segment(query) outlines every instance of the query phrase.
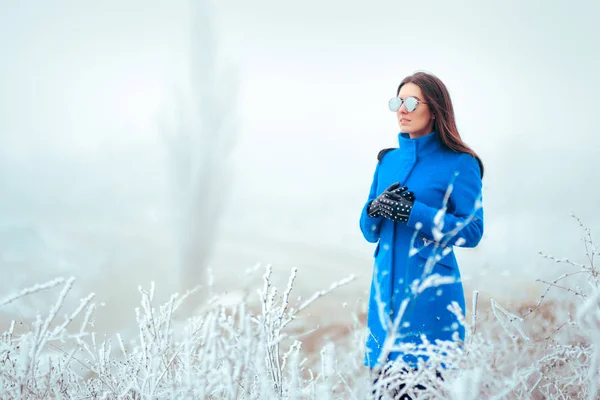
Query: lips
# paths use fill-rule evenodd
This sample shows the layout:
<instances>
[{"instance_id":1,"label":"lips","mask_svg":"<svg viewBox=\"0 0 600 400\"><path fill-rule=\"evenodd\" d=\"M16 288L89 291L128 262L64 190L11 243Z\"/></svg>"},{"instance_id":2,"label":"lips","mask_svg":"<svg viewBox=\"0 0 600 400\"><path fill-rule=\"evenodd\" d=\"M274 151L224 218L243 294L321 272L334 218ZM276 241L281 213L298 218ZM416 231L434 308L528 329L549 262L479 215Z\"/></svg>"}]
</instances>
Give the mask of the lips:
<instances>
[{"instance_id":1,"label":"lips","mask_svg":"<svg viewBox=\"0 0 600 400\"><path fill-rule=\"evenodd\" d=\"M406 123L410 122L410 120L403 118L399 121L402 123Z\"/></svg>"}]
</instances>

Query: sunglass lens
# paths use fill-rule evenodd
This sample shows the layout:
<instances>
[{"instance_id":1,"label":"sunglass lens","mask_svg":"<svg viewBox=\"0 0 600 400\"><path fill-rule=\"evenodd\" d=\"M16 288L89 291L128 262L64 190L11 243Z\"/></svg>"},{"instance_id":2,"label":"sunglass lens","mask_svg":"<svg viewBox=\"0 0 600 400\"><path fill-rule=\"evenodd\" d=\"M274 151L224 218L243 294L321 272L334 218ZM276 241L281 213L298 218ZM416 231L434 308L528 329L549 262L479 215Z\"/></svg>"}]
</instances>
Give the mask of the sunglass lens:
<instances>
[{"instance_id":1,"label":"sunglass lens","mask_svg":"<svg viewBox=\"0 0 600 400\"><path fill-rule=\"evenodd\" d=\"M398 111L402 104L402 102L398 97L394 97L390 99L388 104L390 111L394 112Z\"/></svg>"},{"instance_id":2,"label":"sunglass lens","mask_svg":"<svg viewBox=\"0 0 600 400\"><path fill-rule=\"evenodd\" d=\"M405 101L405 106L408 112L411 112L415 110L417 105L417 100L413 97L408 97Z\"/></svg>"}]
</instances>

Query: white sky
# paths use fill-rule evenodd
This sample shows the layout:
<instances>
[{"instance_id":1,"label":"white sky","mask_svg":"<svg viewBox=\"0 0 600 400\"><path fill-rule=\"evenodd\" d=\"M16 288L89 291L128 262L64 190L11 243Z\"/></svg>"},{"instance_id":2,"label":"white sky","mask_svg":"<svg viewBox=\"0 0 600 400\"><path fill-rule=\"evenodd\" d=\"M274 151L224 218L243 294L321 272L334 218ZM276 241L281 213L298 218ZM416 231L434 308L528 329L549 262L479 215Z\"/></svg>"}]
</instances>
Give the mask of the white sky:
<instances>
[{"instance_id":1,"label":"white sky","mask_svg":"<svg viewBox=\"0 0 600 400\"><path fill-rule=\"evenodd\" d=\"M538 276L551 265L537 256L539 250L583 260L580 232L568 215L572 210L600 233L598 174L600 61L598 54L597 2L510 1L492 2L310 1L221 1L215 2L217 38L224 58L235 66L241 79L240 99L232 98L232 119L238 103L241 114L235 146L229 159L239 207L230 206L224 217L214 264L219 267L239 262L278 260L276 250L300 241L307 248L300 263L311 265L344 253L350 261L331 266L333 276L340 277L348 270L369 275L371 246L361 239L357 219L368 190L378 150L395 144L398 127L386 104L404 75L423 69L437 74L449 87L463 138L481 155L488 171L485 178L486 236L479 250L461 254L466 274L476 276L483 267L498 275L506 270L524 281ZM53 215L80 223L138 209L154 211L165 199L164 149L155 123L172 103L172 89L189 86L189 34L187 2L138 1L1 1L0 6L0 180L4 191L0 209L2 220L52 220ZM238 245L255 249L240 257L228 250ZM280 259L286 270L294 261Z\"/></svg>"}]
</instances>

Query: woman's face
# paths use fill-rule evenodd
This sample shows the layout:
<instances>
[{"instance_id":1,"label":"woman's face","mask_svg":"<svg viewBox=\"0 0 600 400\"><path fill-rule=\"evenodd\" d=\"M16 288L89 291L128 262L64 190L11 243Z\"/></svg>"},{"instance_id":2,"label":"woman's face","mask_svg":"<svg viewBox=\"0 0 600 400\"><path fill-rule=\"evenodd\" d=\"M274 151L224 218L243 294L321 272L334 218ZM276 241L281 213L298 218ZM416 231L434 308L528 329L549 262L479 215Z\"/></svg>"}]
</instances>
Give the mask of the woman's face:
<instances>
[{"instance_id":1,"label":"woman's face","mask_svg":"<svg viewBox=\"0 0 600 400\"><path fill-rule=\"evenodd\" d=\"M416 98L419 102L415 110L411 112L407 111L405 104L403 104L397 112L397 117L401 132L408 133L411 138L415 138L427 135L432 132L434 119L428 105L423 103L425 100L421 90L415 83L407 83L402 86L398 96L402 101L411 96Z\"/></svg>"}]
</instances>

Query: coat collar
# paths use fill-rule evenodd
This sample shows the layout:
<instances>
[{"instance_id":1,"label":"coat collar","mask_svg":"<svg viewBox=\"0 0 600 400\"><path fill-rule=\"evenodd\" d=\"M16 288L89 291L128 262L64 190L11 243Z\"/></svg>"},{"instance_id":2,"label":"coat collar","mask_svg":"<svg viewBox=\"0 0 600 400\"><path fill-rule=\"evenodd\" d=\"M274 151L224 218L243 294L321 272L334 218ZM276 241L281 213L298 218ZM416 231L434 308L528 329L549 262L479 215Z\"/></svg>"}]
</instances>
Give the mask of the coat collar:
<instances>
[{"instance_id":1,"label":"coat collar","mask_svg":"<svg viewBox=\"0 0 600 400\"><path fill-rule=\"evenodd\" d=\"M433 132L427 135L415 139L411 139L407 133L399 132L398 137L399 147L401 151L412 155L415 157L422 157L440 148L442 144L437 133Z\"/></svg>"}]
</instances>

